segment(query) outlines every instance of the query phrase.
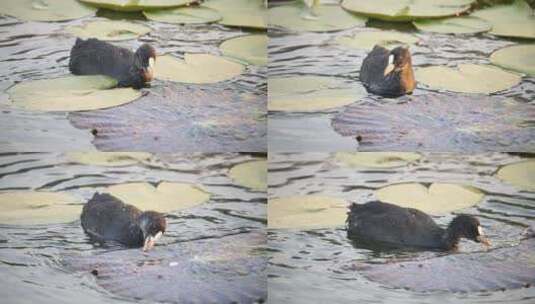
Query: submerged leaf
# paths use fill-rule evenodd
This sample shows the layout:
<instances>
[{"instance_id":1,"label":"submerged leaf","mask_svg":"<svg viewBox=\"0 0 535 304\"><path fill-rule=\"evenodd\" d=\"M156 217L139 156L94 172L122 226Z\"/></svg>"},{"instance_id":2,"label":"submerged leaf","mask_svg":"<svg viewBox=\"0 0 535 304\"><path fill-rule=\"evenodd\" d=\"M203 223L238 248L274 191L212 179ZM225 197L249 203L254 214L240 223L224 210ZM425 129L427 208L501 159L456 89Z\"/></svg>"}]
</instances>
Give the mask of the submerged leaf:
<instances>
[{"instance_id":1,"label":"submerged leaf","mask_svg":"<svg viewBox=\"0 0 535 304\"><path fill-rule=\"evenodd\" d=\"M200 6L198 7L181 7L173 9L147 10L142 12L146 18L152 20L162 22L171 23L186 24L209 23L218 21L222 18L220 14L216 11L212 9L205 7Z\"/></svg>"},{"instance_id":2,"label":"submerged leaf","mask_svg":"<svg viewBox=\"0 0 535 304\"><path fill-rule=\"evenodd\" d=\"M229 172L229 176L238 184L245 187L252 189L256 191L267 191L267 164L266 160L258 160L239 164L231 168Z\"/></svg>"},{"instance_id":3,"label":"submerged leaf","mask_svg":"<svg viewBox=\"0 0 535 304\"><path fill-rule=\"evenodd\" d=\"M150 28L140 24L125 21L105 20L99 20L87 23L82 26L71 26L66 28L67 31L76 36L84 39L89 38L96 38L102 40L124 40L135 39L140 36L144 35L151 31Z\"/></svg>"},{"instance_id":4,"label":"submerged leaf","mask_svg":"<svg viewBox=\"0 0 535 304\"><path fill-rule=\"evenodd\" d=\"M103 166L127 166L137 164L143 161L146 161L150 159L152 155L150 153L140 152L68 152L64 155L71 161L83 164Z\"/></svg>"},{"instance_id":5,"label":"submerged leaf","mask_svg":"<svg viewBox=\"0 0 535 304\"><path fill-rule=\"evenodd\" d=\"M375 45L379 44L386 48L391 49L397 46L401 45L410 44L414 44L419 41L419 38L413 35L408 34L394 31L365 31L359 32L351 36L342 36L337 38L336 42L342 45L354 48L372 50Z\"/></svg>"},{"instance_id":6,"label":"submerged leaf","mask_svg":"<svg viewBox=\"0 0 535 304\"><path fill-rule=\"evenodd\" d=\"M456 17L441 19L437 19L421 20L413 21L413 25L421 31L439 33L464 34L471 34L485 32L489 31L492 27L490 23L482 19L476 17L468 16L464 16L460 17Z\"/></svg>"},{"instance_id":7,"label":"submerged leaf","mask_svg":"<svg viewBox=\"0 0 535 304\"><path fill-rule=\"evenodd\" d=\"M520 189L530 191L535 191L535 160L525 160L527 161L516 162L518 163L509 164L501 168L497 173L498 178Z\"/></svg>"}]
</instances>

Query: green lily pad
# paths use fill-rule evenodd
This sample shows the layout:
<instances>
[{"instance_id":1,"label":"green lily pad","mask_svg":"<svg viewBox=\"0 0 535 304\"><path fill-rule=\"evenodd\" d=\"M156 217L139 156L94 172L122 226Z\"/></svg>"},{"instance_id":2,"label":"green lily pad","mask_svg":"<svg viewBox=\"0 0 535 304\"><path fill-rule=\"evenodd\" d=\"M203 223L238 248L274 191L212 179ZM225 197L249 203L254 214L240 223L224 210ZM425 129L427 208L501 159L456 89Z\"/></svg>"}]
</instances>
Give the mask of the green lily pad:
<instances>
[{"instance_id":1,"label":"green lily pad","mask_svg":"<svg viewBox=\"0 0 535 304\"><path fill-rule=\"evenodd\" d=\"M343 199L326 196L314 195L303 195L272 199L268 200L268 229L312 229L329 228L344 225L347 215L347 202Z\"/></svg>"},{"instance_id":2,"label":"green lily pad","mask_svg":"<svg viewBox=\"0 0 535 304\"><path fill-rule=\"evenodd\" d=\"M341 30L351 28L357 26L365 26L367 19L366 17L355 15L348 12L337 5L319 5L314 10L315 17L305 17L306 11L306 7L298 1L290 5L279 6L269 9L270 24L286 28L295 31L308 31L317 32Z\"/></svg>"},{"instance_id":3,"label":"green lily pad","mask_svg":"<svg viewBox=\"0 0 535 304\"><path fill-rule=\"evenodd\" d=\"M527 74L531 76L535 76L535 44L530 44L528 45L517 45L506 47L494 52L490 57L490 60L492 64L500 66L507 69Z\"/></svg>"},{"instance_id":4,"label":"green lily pad","mask_svg":"<svg viewBox=\"0 0 535 304\"><path fill-rule=\"evenodd\" d=\"M390 21L410 21L418 19L435 18L458 15L468 10L470 6L476 0L343 0L342 7L352 12L368 16L373 18Z\"/></svg>"},{"instance_id":5,"label":"green lily pad","mask_svg":"<svg viewBox=\"0 0 535 304\"><path fill-rule=\"evenodd\" d=\"M66 223L75 221L79 218L82 208L82 202L75 197L67 193L58 192L24 191L19 191L15 192L4 192L0 193L0 223L14 225L32 225L49 224Z\"/></svg>"},{"instance_id":6,"label":"green lily pad","mask_svg":"<svg viewBox=\"0 0 535 304\"><path fill-rule=\"evenodd\" d=\"M82 38L96 38L102 40L106 40L113 41L135 39L152 31L149 27L136 23L124 21L114 21L110 20L108 21L100 20L89 22L82 26L70 26L66 28L67 31L76 36Z\"/></svg>"},{"instance_id":7,"label":"green lily pad","mask_svg":"<svg viewBox=\"0 0 535 304\"><path fill-rule=\"evenodd\" d=\"M229 175L238 185L258 191L267 191L267 164L266 160L258 160L239 164L231 168L229 172Z\"/></svg>"},{"instance_id":8,"label":"green lily pad","mask_svg":"<svg viewBox=\"0 0 535 304\"><path fill-rule=\"evenodd\" d=\"M414 208L433 215L448 213L457 210L471 207L479 203L484 198L484 193L480 190L471 186L458 184L440 183L433 183L429 186L418 183L403 183L386 186L375 191L376 197L381 201L398 205L403 207Z\"/></svg>"},{"instance_id":9,"label":"green lily pad","mask_svg":"<svg viewBox=\"0 0 535 304\"><path fill-rule=\"evenodd\" d=\"M497 173L497 177L506 182L522 190L535 191L535 160L528 160L510 164L502 167Z\"/></svg>"},{"instance_id":10,"label":"green lily pad","mask_svg":"<svg viewBox=\"0 0 535 304\"><path fill-rule=\"evenodd\" d=\"M38 80L22 82L8 89L7 92L9 94L14 106L30 110L51 111L79 111L99 109L112 107L124 104L133 101L141 96L140 92L130 88L118 88L110 89L116 86L117 81L110 77L99 75L92 75L90 76L70 76L59 78Z\"/></svg>"},{"instance_id":11,"label":"green lily pad","mask_svg":"<svg viewBox=\"0 0 535 304\"><path fill-rule=\"evenodd\" d=\"M112 10L121 11L137 11L168 8L187 5L197 1L195 0L78 0L91 5L100 8L104 8Z\"/></svg>"},{"instance_id":12,"label":"green lily pad","mask_svg":"<svg viewBox=\"0 0 535 304\"><path fill-rule=\"evenodd\" d=\"M267 11L263 0L207 0L202 5L218 11L222 18L218 23L228 26L243 27L248 27L258 29L265 29L267 26Z\"/></svg>"},{"instance_id":13,"label":"green lily pad","mask_svg":"<svg viewBox=\"0 0 535 304\"><path fill-rule=\"evenodd\" d=\"M255 65L263 66L267 65L268 58L267 57L267 47L268 39L267 35L250 35L246 36L241 36L224 41L219 48L225 56L233 58Z\"/></svg>"},{"instance_id":14,"label":"green lily pad","mask_svg":"<svg viewBox=\"0 0 535 304\"><path fill-rule=\"evenodd\" d=\"M356 33L352 36L342 36L337 38L336 42L342 45L354 48L371 50L377 44L381 45L389 49L391 49L399 45L414 44L419 41L418 37L409 34L393 31L365 31Z\"/></svg>"},{"instance_id":15,"label":"green lily pad","mask_svg":"<svg viewBox=\"0 0 535 304\"><path fill-rule=\"evenodd\" d=\"M140 152L105 152L91 151L89 152L69 152L65 154L70 161L83 164L103 166L109 166L113 167L118 166L127 166L136 164L144 161L148 161L152 156L150 153Z\"/></svg>"},{"instance_id":16,"label":"green lily pad","mask_svg":"<svg viewBox=\"0 0 535 304\"><path fill-rule=\"evenodd\" d=\"M76 19L95 14L96 9L83 4L77 1L69 0L2 0L0 3L0 14L10 15L18 19L32 21L59 21Z\"/></svg>"},{"instance_id":17,"label":"green lily pad","mask_svg":"<svg viewBox=\"0 0 535 304\"><path fill-rule=\"evenodd\" d=\"M471 15L485 20L492 24L492 28L490 33L499 36L535 39L535 17L532 9L524 0L517 0L511 4L503 5L497 5L484 9L473 12Z\"/></svg>"},{"instance_id":18,"label":"green lily pad","mask_svg":"<svg viewBox=\"0 0 535 304\"><path fill-rule=\"evenodd\" d=\"M488 94L504 90L516 85L522 80L518 74L505 71L497 67L489 65L465 64L461 64L456 68L451 68L444 66L433 66L415 69L415 77L420 84L424 84L435 89L443 89L456 92L473 93L484 93Z\"/></svg>"},{"instance_id":19,"label":"green lily pad","mask_svg":"<svg viewBox=\"0 0 535 304\"><path fill-rule=\"evenodd\" d=\"M220 14L215 10L205 7L200 6L198 7L181 7L173 9L167 9L155 10L143 11L143 13L147 19L162 22L171 23L186 24L190 24L209 23L218 21L222 18Z\"/></svg>"},{"instance_id":20,"label":"green lily pad","mask_svg":"<svg viewBox=\"0 0 535 304\"><path fill-rule=\"evenodd\" d=\"M335 158L336 160L352 167L377 168L392 168L405 166L420 159L422 157L419 153L405 152L337 152Z\"/></svg>"},{"instance_id":21,"label":"green lily pad","mask_svg":"<svg viewBox=\"0 0 535 304\"><path fill-rule=\"evenodd\" d=\"M142 210L152 210L164 213L196 206L206 202L210 199L210 194L200 189L194 185L184 183L164 182L159 183L156 187L148 183L138 182L140 183L129 183L110 186L104 191L118 198L124 202L135 206Z\"/></svg>"},{"instance_id":22,"label":"green lily pad","mask_svg":"<svg viewBox=\"0 0 535 304\"><path fill-rule=\"evenodd\" d=\"M177 82L202 84L203 83L214 83L230 79L239 75L244 71L244 66L240 64L222 57L209 54L184 54L184 61L170 55L158 56L155 65L155 77L164 80L168 80Z\"/></svg>"},{"instance_id":23,"label":"green lily pad","mask_svg":"<svg viewBox=\"0 0 535 304\"><path fill-rule=\"evenodd\" d=\"M471 34L485 32L489 31L492 27L490 23L482 19L476 17L468 16L463 16L461 17L455 17L442 19L422 20L413 21L413 25L421 31L428 32L452 34Z\"/></svg>"},{"instance_id":24,"label":"green lily pad","mask_svg":"<svg viewBox=\"0 0 535 304\"><path fill-rule=\"evenodd\" d=\"M312 112L332 109L353 103L354 102L367 94L364 88L360 85L354 83L350 84L331 77L315 76L300 76L296 77L276 77L268 79L269 95L268 110L273 111L306 112Z\"/></svg>"}]
</instances>

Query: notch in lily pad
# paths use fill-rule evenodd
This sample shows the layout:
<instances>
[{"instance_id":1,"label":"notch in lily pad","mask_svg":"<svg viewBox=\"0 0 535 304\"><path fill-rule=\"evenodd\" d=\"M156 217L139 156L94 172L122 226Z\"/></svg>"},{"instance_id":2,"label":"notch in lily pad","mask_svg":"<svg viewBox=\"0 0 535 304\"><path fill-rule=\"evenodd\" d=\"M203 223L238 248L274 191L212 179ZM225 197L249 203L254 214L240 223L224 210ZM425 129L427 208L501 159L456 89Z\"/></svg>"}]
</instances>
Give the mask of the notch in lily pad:
<instances>
[{"instance_id":1,"label":"notch in lily pad","mask_svg":"<svg viewBox=\"0 0 535 304\"><path fill-rule=\"evenodd\" d=\"M89 165L93 165L111 167L128 166L137 164L151 160L152 155L151 153L141 152L109 152L87 151L83 152L68 152L65 154L66 158L73 162Z\"/></svg>"},{"instance_id":2,"label":"notch in lily pad","mask_svg":"<svg viewBox=\"0 0 535 304\"><path fill-rule=\"evenodd\" d=\"M133 0L135 1L129 0L79 0L79 1L90 5L95 7L108 9L118 11L130 12L146 10L170 8L175 7L188 5L198 0Z\"/></svg>"},{"instance_id":3,"label":"notch in lily pad","mask_svg":"<svg viewBox=\"0 0 535 304\"><path fill-rule=\"evenodd\" d=\"M234 38L224 41L219 47L224 56L236 59L240 61L255 65L263 66L267 65L268 58L267 57L267 49L268 39L267 35L248 35Z\"/></svg>"},{"instance_id":4,"label":"notch in lily pad","mask_svg":"<svg viewBox=\"0 0 535 304\"><path fill-rule=\"evenodd\" d=\"M93 15L96 11L96 9L77 1L69 0L2 0L0 3L0 14L9 15L21 20L32 21L63 21L81 18L86 16Z\"/></svg>"},{"instance_id":5,"label":"notch in lily pad","mask_svg":"<svg viewBox=\"0 0 535 304\"><path fill-rule=\"evenodd\" d=\"M264 0L206 0L203 4L203 6L216 10L223 18L217 22L225 26L238 27L243 27L257 29L266 29L267 25L267 10L264 5Z\"/></svg>"},{"instance_id":6,"label":"notch in lily pad","mask_svg":"<svg viewBox=\"0 0 535 304\"><path fill-rule=\"evenodd\" d=\"M374 168L391 168L402 167L419 160L422 156L422 154L410 152L337 152L335 158L337 161L351 167Z\"/></svg>"},{"instance_id":7,"label":"notch in lily pad","mask_svg":"<svg viewBox=\"0 0 535 304\"><path fill-rule=\"evenodd\" d=\"M193 6L191 7L180 7L172 9L144 10L143 14L147 19L156 21L160 22L180 24L197 24L217 22L223 18L216 10L211 9L207 7L199 6Z\"/></svg>"},{"instance_id":8,"label":"notch in lily pad","mask_svg":"<svg viewBox=\"0 0 535 304\"><path fill-rule=\"evenodd\" d=\"M362 31L350 36L342 36L335 39L337 43L348 47L360 49L372 50L374 46L378 44L388 49L392 49L398 46L405 45L411 45L418 42L419 38L413 35L394 31Z\"/></svg>"},{"instance_id":9,"label":"notch in lily pad","mask_svg":"<svg viewBox=\"0 0 535 304\"><path fill-rule=\"evenodd\" d=\"M148 33L152 30L148 27L140 24L125 21L107 20L99 20L97 21L92 21L80 26L70 26L66 28L67 31L76 36L84 39L91 38L96 38L102 40L115 41L135 39Z\"/></svg>"},{"instance_id":10,"label":"notch in lily pad","mask_svg":"<svg viewBox=\"0 0 535 304\"><path fill-rule=\"evenodd\" d=\"M420 31L447 34L474 34L490 31L493 25L483 19L471 16L463 16L461 17L455 17L440 19L430 19L413 21L413 25Z\"/></svg>"}]
</instances>

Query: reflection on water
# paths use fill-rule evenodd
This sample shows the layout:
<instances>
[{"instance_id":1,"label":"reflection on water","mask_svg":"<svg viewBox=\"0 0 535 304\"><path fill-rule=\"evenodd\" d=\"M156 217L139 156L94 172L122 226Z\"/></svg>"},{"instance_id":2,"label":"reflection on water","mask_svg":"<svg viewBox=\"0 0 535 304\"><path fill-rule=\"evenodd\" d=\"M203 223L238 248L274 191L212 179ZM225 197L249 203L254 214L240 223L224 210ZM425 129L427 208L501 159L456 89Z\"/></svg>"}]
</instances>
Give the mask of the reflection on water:
<instances>
[{"instance_id":1,"label":"reflection on water","mask_svg":"<svg viewBox=\"0 0 535 304\"><path fill-rule=\"evenodd\" d=\"M20 154L3 154L0 158L0 191L30 190L65 191L86 201L97 191L101 191L109 185L127 182L147 182L170 181L197 184L212 195L209 202L196 207L171 213L167 216L168 228L165 235L156 247L162 250L168 247L193 244L198 240L213 240L249 232L264 232L265 222L265 193L250 191L233 183L226 173L233 165L249 161L255 158L249 155L229 154L206 155L201 154L181 155L168 154L156 155L147 163L118 167L105 167L72 163L61 154L33 153ZM92 246L77 220L73 223L36 226L14 226L0 225L0 295L5 303L72 303L73 297L82 303L120 303L128 301L104 290L88 272L74 273L61 266L61 260L68 256L91 256L110 250Z\"/></svg>"},{"instance_id":2,"label":"reflection on water","mask_svg":"<svg viewBox=\"0 0 535 304\"><path fill-rule=\"evenodd\" d=\"M477 215L493 244L493 248L517 246L526 227L535 224L535 193L518 190L494 177L499 166L519 161L524 157L500 153L493 153L469 155L447 154L423 154L422 159L405 167L373 169L349 167L334 160L334 154L320 153L270 153L268 198L316 194L342 198L349 202L363 203L374 199L373 190L389 184L409 181L420 182L451 182L468 184L481 189L487 194L481 203L471 208L463 209L462 213ZM330 229L303 230L268 230L268 248L270 252L268 273L270 298L271 303L283 303L291 299L293 303L340 303L344 302L433 303L438 300L442 303L479 303L505 301L509 303L531 303L535 297L535 287L502 291L450 294L443 292L419 293L392 288L367 280L352 265L359 263L379 263L403 258L414 259L430 258L445 254L441 252L396 250L382 252L356 247L347 239L344 226ZM459 251L466 253L483 251L479 244L462 239ZM439 225L446 226L455 214L433 218ZM455 277L455 273L443 273L444 276Z\"/></svg>"}]
</instances>

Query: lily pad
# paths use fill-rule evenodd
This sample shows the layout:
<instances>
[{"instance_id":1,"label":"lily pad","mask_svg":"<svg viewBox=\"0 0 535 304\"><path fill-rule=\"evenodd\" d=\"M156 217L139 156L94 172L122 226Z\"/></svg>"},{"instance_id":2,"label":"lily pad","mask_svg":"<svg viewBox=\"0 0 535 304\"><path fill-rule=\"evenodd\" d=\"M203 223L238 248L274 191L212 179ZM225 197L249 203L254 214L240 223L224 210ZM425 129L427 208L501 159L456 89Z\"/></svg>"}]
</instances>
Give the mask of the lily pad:
<instances>
[{"instance_id":1,"label":"lily pad","mask_svg":"<svg viewBox=\"0 0 535 304\"><path fill-rule=\"evenodd\" d=\"M390 21L409 21L419 19L444 17L458 15L468 10L470 6L476 0L386 0L343 0L342 7L352 12L368 16L373 18Z\"/></svg>"},{"instance_id":2,"label":"lily pad","mask_svg":"<svg viewBox=\"0 0 535 304\"><path fill-rule=\"evenodd\" d=\"M202 84L203 83L214 83L230 79L239 75L244 71L244 66L240 64L221 57L209 54L184 54L184 61L169 55L158 56L155 65L155 77L164 80L168 80L177 82Z\"/></svg>"},{"instance_id":3,"label":"lily pad","mask_svg":"<svg viewBox=\"0 0 535 304\"><path fill-rule=\"evenodd\" d=\"M151 184L139 182L140 183L130 183L114 185L107 188L106 192L120 199L127 204L131 204L142 210L152 210L165 213L173 211L192 207L207 202L210 198L210 194L203 191L191 184L168 182L162 182L155 186Z\"/></svg>"},{"instance_id":4,"label":"lily pad","mask_svg":"<svg viewBox=\"0 0 535 304\"><path fill-rule=\"evenodd\" d=\"M149 27L136 23L124 21L117 21L111 20L107 21L101 20L86 23L84 26L73 26L67 27L67 31L76 36L82 38L96 38L102 40L114 41L123 40L135 39L140 36L147 34L152 30Z\"/></svg>"},{"instance_id":5,"label":"lily pad","mask_svg":"<svg viewBox=\"0 0 535 304\"><path fill-rule=\"evenodd\" d=\"M69 76L60 78L37 80L22 82L8 89L7 92L9 94L14 106L29 110L52 111L79 111L99 109L113 107L133 101L141 96L140 92L131 88L112 88L116 86L117 81L110 77L98 75L92 75L90 76Z\"/></svg>"},{"instance_id":6,"label":"lily pad","mask_svg":"<svg viewBox=\"0 0 535 304\"><path fill-rule=\"evenodd\" d=\"M490 33L499 36L535 39L535 17L532 9L524 0L516 0L511 4L499 5L495 5L491 7L473 12L471 15L485 20L492 24L492 28Z\"/></svg>"},{"instance_id":7,"label":"lily pad","mask_svg":"<svg viewBox=\"0 0 535 304\"><path fill-rule=\"evenodd\" d=\"M400 45L413 44L419 41L419 38L413 35L408 34L394 31L365 31L356 33L352 36L342 36L337 38L336 42L342 45L354 48L361 49L371 50L377 44L381 45L389 49L393 48Z\"/></svg>"},{"instance_id":8,"label":"lily pad","mask_svg":"<svg viewBox=\"0 0 535 304\"><path fill-rule=\"evenodd\" d=\"M269 95L268 110L273 111L304 112L313 112L333 109L339 107L350 104L354 102L367 94L364 88L358 84L350 84L332 77L314 76L300 76L296 77L274 77L268 79Z\"/></svg>"},{"instance_id":9,"label":"lily pad","mask_svg":"<svg viewBox=\"0 0 535 304\"><path fill-rule=\"evenodd\" d=\"M418 183L403 183L386 186L375 191L376 197L381 201L390 203L409 208L414 208L430 214L442 214L465 208L471 207L479 203L484 198L484 193L475 187L465 185L444 183L433 183L429 186Z\"/></svg>"},{"instance_id":10,"label":"lily pad","mask_svg":"<svg viewBox=\"0 0 535 304\"><path fill-rule=\"evenodd\" d=\"M258 161L253 161L240 164L233 167L229 172L229 176L239 185L258 191L267 191L267 164L266 160L260 160Z\"/></svg>"},{"instance_id":11,"label":"lily pad","mask_svg":"<svg viewBox=\"0 0 535 304\"><path fill-rule=\"evenodd\" d=\"M95 14L96 9L83 4L77 1L67 0L2 0L0 3L0 14L4 14L12 16L22 20L35 21L59 21L76 19Z\"/></svg>"},{"instance_id":12,"label":"lily pad","mask_svg":"<svg viewBox=\"0 0 535 304\"><path fill-rule=\"evenodd\" d=\"M303 195L272 199L268 200L268 229L316 229L334 227L343 225L347 216L347 204L345 200L338 198L316 195Z\"/></svg>"},{"instance_id":13,"label":"lily pad","mask_svg":"<svg viewBox=\"0 0 535 304\"><path fill-rule=\"evenodd\" d=\"M146 161L150 159L152 155L150 153L140 152L69 152L65 155L70 161L83 164L102 166L109 166L113 167L120 166L127 166L137 164L141 162Z\"/></svg>"},{"instance_id":14,"label":"lily pad","mask_svg":"<svg viewBox=\"0 0 535 304\"><path fill-rule=\"evenodd\" d=\"M335 158L336 160L352 167L377 168L392 168L405 166L420 159L422 157L419 153L405 152L337 152Z\"/></svg>"},{"instance_id":15,"label":"lily pad","mask_svg":"<svg viewBox=\"0 0 535 304\"><path fill-rule=\"evenodd\" d=\"M308 31L317 32L343 30L357 26L365 26L367 19L366 17L355 15L348 12L337 5L318 5L314 10L315 16L308 18L303 15L306 14L306 8L302 3L296 2L293 4L274 7L269 10L270 24L286 28L295 31Z\"/></svg>"},{"instance_id":16,"label":"lily pad","mask_svg":"<svg viewBox=\"0 0 535 304\"><path fill-rule=\"evenodd\" d=\"M517 45L506 47L494 52L490 57L490 60L492 64L500 66L506 69L512 70L530 75L535 77L535 44L530 44L528 45Z\"/></svg>"},{"instance_id":17,"label":"lily pad","mask_svg":"<svg viewBox=\"0 0 535 304\"><path fill-rule=\"evenodd\" d=\"M415 70L415 76L418 82L435 89L444 89L450 91L468 93L482 93L489 94L505 90L520 83L522 77L515 73L508 72L496 67L489 65L465 64L459 64L456 69L444 66L434 66L419 68Z\"/></svg>"},{"instance_id":18,"label":"lily pad","mask_svg":"<svg viewBox=\"0 0 535 304\"><path fill-rule=\"evenodd\" d=\"M218 21L222 18L220 14L215 10L205 7L200 6L198 7L182 7L171 9L152 10L142 11L146 18L152 20L160 22L183 24L190 24L209 23Z\"/></svg>"},{"instance_id":19,"label":"lily pad","mask_svg":"<svg viewBox=\"0 0 535 304\"><path fill-rule=\"evenodd\" d=\"M507 165L501 168L497 173L498 178L522 190L535 191L535 160L527 160Z\"/></svg>"},{"instance_id":20,"label":"lily pad","mask_svg":"<svg viewBox=\"0 0 535 304\"><path fill-rule=\"evenodd\" d=\"M219 48L225 56L233 58L255 65L263 66L267 65L268 58L267 57L267 49L268 39L267 35L250 35L246 36L241 36L224 41Z\"/></svg>"},{"instance_id":21,"label":"lily pad","mask_svg":"<svg viewBox=\"0 0 535 304\"><path fill-rule=\"evenodd\" d=\"M78 219L82 209L81 201L67 193L57 192L25 191L19 191L15 192L0 192L0 223L14 225L30 225L47 224L66 223L75 221Z\"/></svg>"},{"instance_id":22,"label":"lily pad","mask_svg":"<svg viewBox=\"0 0 535 304\"><path fill-rule=\"evenodd\" d=\"M135 1L129 0L78 0L91 5L100 8L104 8L112 10L121 11L138 11L154 9L159 9L168 8L187 5L197 1L195 0L133 0Z\"/></svg>"},{"instance_id":23,"label":"lily pad","mask_svg":"<svg viewBox=\"0 0 535 304\"><path fill-rule=\"evenodd\" d=\"M455 17L442 19L430 20L421 20L413 21L413 25L421 31L428 32L452 34L471 34L485 32L489 31L492 27L490 23L482 19L476 17L468 16L464 16L460 17Z\"/></svg>"},{"instance_id":24,"label":"lily pad","mask_svg":"<svg viewBox=\"0 0 535 304\"><path fill-rule=\"evenodd\" d=\"M265 29L267 26L267 11L263 0L207 0L202 5L218 11L222 18L218 23L228 26L243 27L248 27L258 29Z\"/></svg>"}]
</instances>

